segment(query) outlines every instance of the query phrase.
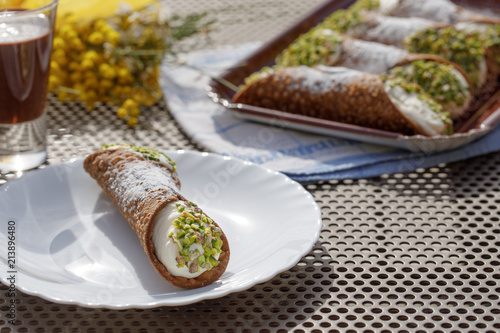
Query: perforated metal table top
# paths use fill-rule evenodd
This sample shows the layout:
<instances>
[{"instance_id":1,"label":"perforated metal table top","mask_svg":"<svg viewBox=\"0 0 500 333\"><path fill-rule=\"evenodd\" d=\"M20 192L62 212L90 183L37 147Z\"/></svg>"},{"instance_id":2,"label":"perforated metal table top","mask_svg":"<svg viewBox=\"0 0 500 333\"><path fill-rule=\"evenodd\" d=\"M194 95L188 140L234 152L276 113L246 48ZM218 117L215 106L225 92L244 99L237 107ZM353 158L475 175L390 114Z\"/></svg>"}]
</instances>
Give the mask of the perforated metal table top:
<instances>
[{"instance_id":1,"label":"perforated metal table top","mask_svg":"<svg viewBox=\"0 0 500 333\"><path fill-rule=\"evenodd\" d=\"M447 165L367 179L320 182L304 185L312 194L323 211L323 227L319 239L312 249L296 266L255 287L220 298L183 306L120 310L97 309L54 303L18 292L16 298L17 323L14 327L8 323L9 301L5 284L0 286L0 332L336 332L500 332L500 155L495 153ZM104 105L89 113L78 103L62 103L51 97L49 103L49 165L84 156L97 149L103 142L132 141L167 149L200 149L189 140L171 117L163 102L143 111L152 129L130 128L110 116L110 106ZM208 8L220 21L212 37L213 46L269 39L321 1L245 1L216 0L208 2L186 1L167 1L173 11L181 13ZM1 174L0 185L19 175Z\"/></svg>"}]
</instances>

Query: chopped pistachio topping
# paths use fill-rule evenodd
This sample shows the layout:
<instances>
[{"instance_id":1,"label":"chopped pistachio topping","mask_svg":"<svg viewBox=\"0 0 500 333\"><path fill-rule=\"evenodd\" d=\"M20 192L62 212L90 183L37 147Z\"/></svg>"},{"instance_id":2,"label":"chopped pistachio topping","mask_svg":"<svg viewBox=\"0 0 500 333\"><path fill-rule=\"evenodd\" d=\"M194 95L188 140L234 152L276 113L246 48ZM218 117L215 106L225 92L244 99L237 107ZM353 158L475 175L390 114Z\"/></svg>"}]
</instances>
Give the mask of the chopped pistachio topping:
<instances>
[{"instance_id":1,"label":"chopped pistachio topping","mask_svg":"<svg viewBox=\"0 0 500 333\"><path fill-rule=\"evenodd\" d=\"M176 170L175 162L168 156L162 152L156 149L151 148L141 147L129 144L106 144L101 147L101 149L127 149L133 151L142 155L146 159L166 164L168 166L173 170Z\"/></svg>"},{"instance_id":2,"label":"chopped pistachio topping","mask_svg":"<svg viewBox=\"0 0 500 333\"><path fill-rule=\"evenodd\" d=\"M379 9L380 5L380 4L379 0L358 0L352 6L351 5L349 9L358 10L375 10Z\"/></svg>"},{"instance_id":3,"label":"chopped pistachio topping","mask_svg":"<svg viewBox=\"0 0 500 333\"><path fill-rule=\"evenodd\" d=\"M359 11L351 8L352 9L346 10L341 9L336 11L332 14L327 17L324 21L320 23L320 27L337 31L341 33L345 33L354 28L363 22L362 16Z\"/></svg>"},{"instance_id":4,"label":"chopped pistachio topping","mask_svg":"<svg viewBox=\"0 0 500 333\"><path fill-rule=\"evenodd\" d=\"M436 117L439 117L444 122L446 126L446 130L445 134L449 135L452 134L453 128L453 124L450 118L448 113L443 111L442 105L438 103L433 99L431 95L426 92L419 84L410 79L410 80L402 76L385 75L381 77L385 84L389 85L390 87L394 87L399 86L409 94L413 93L417 95L419 100L423 101L425 103L436 113Z\"/></svg>"},{"instance_id":5,"label":"chopped pistachio topping","mask_svg":"<svg viewBox=\"0 0 500 333\"><path fill-rule=\"evenodd\" d=\"M221 248L223 244L221 237L222 233L220 228L216 227L211 219L205 215L201 209L195 204L190 201L176 204L177 211L182 214L173 222L174 230L167 235L178 245L179 250L179 254L176 259L178 267L188 266L190 273L196 273L201 268L208 270L218 265L219 261L216 259L221 252Z\"/></svg>"},{"instance_id":6,"label":"chopped pistachio topping","mask_svg":"<svg viewBox=\"0 0 500 333\"><path fill-rule=\"evenodd\" d=\"M406 80L404 77L384 77L383 80L384 82L390 84L388 85L392 87L399 86L408 93L414 93L419 95L419 99L427 103L431 108L433 110L439 113L443 112L442 106L438 103L427 93L424 90L419 84L411 81Z\"/></svg>"},{"instance_id":7,"label":"chopped pistachio topping","mask_svg":"<svg viewBox=\"0 0 500 333\"><path fill-rule=\"evenodd\" d=\"M500 24L487 24L485 32L478 31L479 35L483 40L483 44L485 48L494 48L493 56L496 63L500 63L500 54L499 50L500 46Z\"/></svg>"},{"instance_id":8,"label":"chopped pistachio topping","mask_svg":"<svg viewBox=\"0 0 500 333\"><path fill-rule=\"evenodd\" d=\"M340 51L340 45L342 41L342 37L339 33L329 29L325 29L318 26L305 33L300 36L285 49L276 57L276 64L279 66L297 66L301 65L310 66L322 64L323 65L332 65L336 61Z\"/></svg>"},{"instance_id":9,"label":"chopped pistachio topping","mask_svg":"<svg viewBox=\"0 0 500 333\"><path fill-rule=\"evenodd\" d=\"M433 54L441 56L461 66L469 75L476 89L481 79L481 63L485 55L484 40L479 33L465 33L457 30L453 27L447 27L439 29L431 28L414 33L405 40L405 48L411 52Z\"/></svg>"},{"instance_id":10,"label":"chopped pistachio topping","mask_svg":"<svg viewBox=\"0 0 500 333\"><path fill-rule=\"evenodd\" d=\"M266 66L264 67L258 71L253 73L244 80L244 85L247 85L258 80L267 76L273 73L275 69L275 67Z\"/></svg>"},{"instance_id":11,"label":"chopped pistachio topping","mask_svg":"<svg viewBox=\"0 0 500 333\"><path fill-rule=\"evenodd\" d=\"M462 106L468 97L468 92L463 86L460 80L457 76L454 67L451 65L439 63L433 61L417 60L408 65L395 67L388 72L386 80L391 79L399 78L404 81L414 83L420 86L438 103L444 106L450 103L454 103Z\"/></svg>"},{"instance_id":12,"label":"chopped pistachio topping","mask_svg":"<svg viewBox=\"0 0 500 333\"><path fill-rule=\"evenodd\" d=\"M493 46L498 46L500 43L500 24L488 24L486 34L482 35L487 42L486 46L488 47Z\"/></svg>"}]
</instances>

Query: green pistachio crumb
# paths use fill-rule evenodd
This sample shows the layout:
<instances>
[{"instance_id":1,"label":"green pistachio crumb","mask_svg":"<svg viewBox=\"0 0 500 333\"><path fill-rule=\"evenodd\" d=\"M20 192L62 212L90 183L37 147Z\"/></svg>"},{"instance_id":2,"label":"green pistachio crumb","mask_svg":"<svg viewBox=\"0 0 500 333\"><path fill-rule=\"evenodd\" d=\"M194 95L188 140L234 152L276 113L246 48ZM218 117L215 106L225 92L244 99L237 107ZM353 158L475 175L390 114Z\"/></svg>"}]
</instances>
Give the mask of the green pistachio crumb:
<instances>
[{"instance_id":1,"label":"green pistachio crumb","mask_svg":"<svg viewBox=\"0 0 500 333\"><path fill-rule=\"evenodd\" d=\"M445 107L451 103L458 105L462 105L470 95L470 91L466 88L455 74L453 65L439 63L434 61L418 60L404 66L398 66L391 69L383 79L401 83L404 81L408 89L413 84L420 86L426 92L438 103Z\"/></svg>"},{"instance_id":2,"label":"green pistachio crumb","mask_svg":"<svg viewBox=\"0 0 500 333\"><path fill-rule=\"evenodd\" d=\"M431 28L422 30L410 35L405 41L405 48L412 52L438 55L461 66L464 71L468 73L476 89L477 88L481 77L481 63L485 54L485 49L484 45L488 42L477 32L467 33L461 32L451 26L439 29Z\"/></svg>"},{"instance_id":3,"label":"green pistachio crumb","mask_svg":"<svg viewBox=\"0 0 500 333\"><path fill-rule=\"evenodd\" d=\"M380 5L379 0L358 0L351 6L348 8L355 10L362 10L360 9L369 10L376 10L378 9Z\"/></svg>"},{"instance_id":4,"label":"green pistachio crumb","mask_svg":"<svg viewBox=\"0 0 500 333\"><path fill-rule=\"evenodd\" d=\"M442 105L436 102L429 93L428 93L417 83L406 80L405 77L391 77L388 75L384 75L386 76L382 76L383 81L391 87L399 86L407 92L417 94L418 99L419 99L425 103L435 112L435 116L441 119L445 125L445 130L444 134L449 135L453 134L453 123L450 117L449 118L449 113L444 111Z\"/></svg>"},{"instance_id":5,"label":"green pistachio crumb","mask_svg":"<svg viewBox=\"0 0 500 333\"><path fill-rule=\"evenodd\" d=\"M244 84L239 87L240 89L249 84L267 76L274 72L275 68L270 66L266 66L261 69L251 74L244 80Z\"/></svg>"},{"instance_id":6,"label":"green pistachio crumb","mask_svg":"<svg viewBox=\"0 0 500 333\"><path fill-rule=\"evenodd\" d=\"M354 28L363 22L362 17L359 10L351 8L346 10L341 9L336 11L332 14L327 17L324 21L320 23L318 27L321 28L334 30L340 33L345 33Z\"/></svg>"},{"instance_id":7,"label":"green pistachio crumb","mask_svg":"<svg viewBox=\"0 0 500 333\"><path fill-rule=\"evenodd\" d=\"M339 51L340 45L342 42L342 37L338 32L318 26L318 27L312 29L306 33L300 36L278 55L275 60L277 66L289 67L290 66L297 66L301 65L310 66L321 64L326 65L333 65L332 61L333 61L332 57L336 55Z\"/></svg>"},{"instance_id":8,"label":"green pistachio crumb","mask_svg":"<svg viewBox=\"0 0 500 333\"><path fill-rule=\"evenodd\" d=\"M197 272L200 267L207 270L218 265L218 261L213 256L221 252L223 242L221 238L221 230L214 225L212 220L204 215L202 210L195 204L191 202L176 203L176 210L182 214L174 220L173 225L177 231L169 234L169 235L179 247L179 254L177 261L179 267L184 267L187 263L191 262L190 267L197 267ZM192 251L190 249L193 244L200 244L204 251L201 253L197 249ZM197 266L192 266L195 259ZM179 266L181 262L183 266Z\"/></svg>"},{"instance_id":9,"label":"green pistachio crumb","mask_svg":"<svg viewBox=\"0 0 500 333\"><path fill-rule=\"evenodd\" d=\"M152 148L142 147L130 144L118 143L120 144L106 144L101 147L101 150L113 148L114 149L128 149L141 154L145 159L151 160L157 162L161 162L162 156L174 171L176 170L176 164L171 158L161 151Z\"/></svg>"}]
</instances>

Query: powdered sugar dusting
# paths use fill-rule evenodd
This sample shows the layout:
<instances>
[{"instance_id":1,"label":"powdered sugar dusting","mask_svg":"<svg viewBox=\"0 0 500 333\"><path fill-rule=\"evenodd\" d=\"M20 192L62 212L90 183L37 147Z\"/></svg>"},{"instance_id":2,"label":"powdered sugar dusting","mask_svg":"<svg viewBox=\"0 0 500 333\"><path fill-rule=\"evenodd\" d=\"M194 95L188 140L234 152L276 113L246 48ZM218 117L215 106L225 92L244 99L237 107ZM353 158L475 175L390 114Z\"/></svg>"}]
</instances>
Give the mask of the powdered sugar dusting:
<instances>
[{"instance_id":1,"label":"powdered sugar dusting","mask_svg":"<svg viewBox=\"0 0 500 333\"><path fill-rule=\"evenodd\" d=\"M473 20L480 17L480 15L459 6L448 0L421 0L417 1L413 0L400 0L400 5L390 13L392 15L406 17L424 17L431 20L450 24L454 24L461 21Z\"/></svg>"},{"instance_id":2,"label":"powdered sugar dusting","mask_svg":"<svg viewBox=\"0 0 500 333\"><path fill-rule=\"evenodd\" d=\"M123 168L112 168L108 171L110 179L111 189L116 195L118 205L123 208L127 214L134 214L133 210L138 209L140 204L151 200L157 197L173 197L177 195L179 189L169 171L163 167L152 162L144 160L140 161L128 161L126 170L120 170ZM129 203L137 203L132 205Z\"/></svg>"},{"instance_id":3,"label":"powdered sugar dusting","mask_svg":"<svg viewBox=\"0 0 500 333\"><path fill-rule=\"evenodd\" d=\"M308 93L319 95L333 91L341 92L348 85L352 82L364 76L365 74L361 72L343 67L331 67L322 65L314 68L303 66L286 68L288 72L291 73L296 72L292 76L302 78L299 80L294 80L291 84L287 86L287 89L292 90L299 90L303 88L307 89Z\"/></svg>"},{"instance_id":4,"label":"powdered sugar dusting","mask_svg":"<svg viewBox=\"0 0 500 333\"><path fill-rule=\"evenodd\" d=\"M370 41L376 41L380 43L391 45L401 48L403 48L405 38L416 32L435 26L434 22L426 19L413 17L409 18L389 17L380 15L372 16L370 15L366 24L370 26L368 30L367 28L364 36L358 36L361 38Z\"/></svg>"},{"instance_id":5,"label":"powdered sugar dusting","mask_svg":"<svg viewBox=\"0 0 500 333\"><path fill-rule=\"evenodd\" d=\"M383 74L393 67L399 64L404 60L409 57L409 53L406 51L396 47L368 41L356 40L345 40L342 44L342 51L345 55L341 58L343 59L339 65L365 72L376 74Z\"/></svg>"}]
</instances>

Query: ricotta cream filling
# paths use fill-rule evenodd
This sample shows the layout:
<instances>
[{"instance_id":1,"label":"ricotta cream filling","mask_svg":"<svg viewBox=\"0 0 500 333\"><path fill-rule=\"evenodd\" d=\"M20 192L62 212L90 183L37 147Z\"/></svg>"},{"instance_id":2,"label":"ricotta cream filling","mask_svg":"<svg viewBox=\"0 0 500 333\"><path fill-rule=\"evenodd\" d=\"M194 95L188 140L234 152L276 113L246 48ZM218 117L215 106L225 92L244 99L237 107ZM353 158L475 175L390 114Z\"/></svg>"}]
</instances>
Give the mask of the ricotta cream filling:
<instances>
[{"instance_id":1,"label":"ricotta cream filling","mask_svg":"<svg viewBox=\"0 0 500 333\"><path fill-rule=\"evenodd\" d=\"M440 115L430 108L428 104L418 98L417 93L409 93L399 86L391 87L387 82L383 85L391 100L406 117L416 124L423 130L425 134L430 136L444 133L446 128L445 123L441 120Z\"/></svg>"},{"instance_id":2,"label":"ricotta cream filling","mask_svg":"<svg viewBox=\"0 0 500 333\"><path fill-rule=\"evenodd\" d=\"M478 87L481 87L486 83L488 75L488 70L486 60L484 56L483 56L479 65L478 82Z\"/></svg>"},{"instance_id":3,"label":"ricotta cream filling","mask_svg":"<svg viewBox=\"0 0 500 333\"><path fill-rule=\"evenodd\" d=\"M459 71L452 67L451 73L458 81L460 85L461 90L465 93L465 99L463 103L459 104L458 105L455 101L451 101L445 104L442 104L443 110L449 113L451 119L456 119L460 118L467 109L470 103L471 96L470 91L470 87L465 77ZM411 66L405 66L405 68L409 68ZM442 87L445 88L447 87Z\"/></svg>"},{"instance_id":4,"label":"ricotta cream filling","mask_svg":"<svg viewBox=\"0 0 500 333\"><path fill-rule=\"evenodd\" d=\"M460 118L467 108L471 97L470 92L470 88L468 83L464 76L457 70L453 67L452 73L458 80L460 84L461 89L465 92L466 95L464 103L460 105L452 101L443 106L443 109L449 113L451 119L456 119Z\"/></svg>"},{"instance_id":5,"label":"ricotta cream filling","mask_svg":"<svg viewBox=\"0 0 500 333\"><path fill-rule=\"evenodd\" d=\"M180 276L188 278L196 278L207 270L201 267L200 266L198 271L194 273L189 272L189 267L192 262L197 260L195 258L181 267L178 267L177 258L180 254L179 247L172 238L168 236L171 232L175 232L175 228L172 223L182 214L177 209L176 204L182 203L182 201L176 201L168 204L158 213L154 221L153 234L152 240L156 250L156 254L158 258L165 266L170 274L174 276ZM201 244L194 243L190 247L190 251L196 251L197 249L199 255L204 255L204 250ZM221 254L217 254L213 256L218 259Z\"/></svg>"}]
</instances>

